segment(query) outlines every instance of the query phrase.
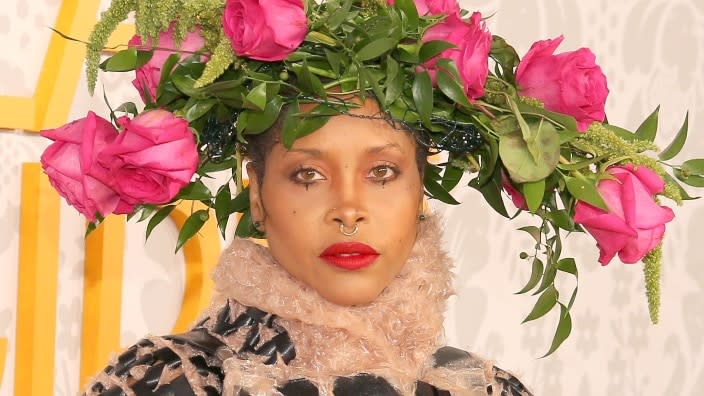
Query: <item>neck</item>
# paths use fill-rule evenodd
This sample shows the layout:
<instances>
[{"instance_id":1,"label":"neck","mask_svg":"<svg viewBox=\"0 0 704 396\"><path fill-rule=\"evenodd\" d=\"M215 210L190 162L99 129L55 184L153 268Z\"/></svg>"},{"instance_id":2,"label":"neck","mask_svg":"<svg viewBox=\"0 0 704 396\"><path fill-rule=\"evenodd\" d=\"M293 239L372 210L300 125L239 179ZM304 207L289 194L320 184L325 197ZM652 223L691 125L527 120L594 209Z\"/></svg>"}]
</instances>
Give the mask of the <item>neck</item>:
<instances>
[{"instance_id":1,"label":"neck","mask_svg":"<svg viewBox=\"0 0 704 396\"><path fill-rule=\"evenodd\" d=\"M439 219L432 215L421 224L417 240L409 258L399 274L374 302L363 306L339 306L320 297L316 292L292 277L275 262L267 248L239 238L225 251L214 275L218 299L232 299L244 306L253 306L278 316L279 323L288 330L296 348L297 356L289 365L288 375L292 378L299 376L323 381L335 376L347 376L362 372L386 376L402 390L411 386L420 377L432 354L442 343L443 315L451 289L450 260L440 247Z\"/></svg>"}]
</instances>

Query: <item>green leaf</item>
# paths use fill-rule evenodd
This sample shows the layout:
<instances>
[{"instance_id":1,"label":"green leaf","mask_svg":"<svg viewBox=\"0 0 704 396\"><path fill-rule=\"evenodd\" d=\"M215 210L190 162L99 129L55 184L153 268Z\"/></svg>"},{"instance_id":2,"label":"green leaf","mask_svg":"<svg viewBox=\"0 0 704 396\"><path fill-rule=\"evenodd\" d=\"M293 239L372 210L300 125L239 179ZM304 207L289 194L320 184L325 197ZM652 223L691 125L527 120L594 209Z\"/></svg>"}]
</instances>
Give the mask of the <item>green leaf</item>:
<instances>
[{"instance_id":1,"label":"green leaf","mask_svg":"<svg viewBox=\"0 0 704 396\"><path fill-rule=\"evenodd\" d=\"M209 210L202 209L194 212L187 218L182 227L180 231L177 239L177 243L176 247L175 252L178 252L184 244L198 232L209 218Z\"/></svg>"},{"instance_id":2,"label":"green leaf","mask_svg":"<svg viewBox=\"0 0 704 396\"><path fill-rule=\"evenodd\" d=\"M681 166L681 170L691 175L697 175L699 176L704 175L704 159L693 159L684 162Z\"/></svg>"},{"instance_id":3,"label":"green leaf","mask_svg":"<svg viewBox=\"0 0 704 396\"><path fill-rule=\"evenodd\" d=\"M559 161L560 153L559 137L553 126L547 122L541 125L529 124L530 134L535 137L530 144L533 150L529 149L529 144L524 140L522 132L518 130L508 134L501 135L499 141L499 154L512 180L517 183L523 183L536 181L547 178L555 169ZM537 153L538 162L536 161L533 152Z\"/></svg>"},{"instance_id":4,"label":"green leaf","mask_svg":"<svg viewBox=\"0 0 704 396\"><path fill-rule=\"evenodd\" d=\"M568 176L564 176L566 186L571 195L580 200L606 211L609 210L603 199L600 195L593 181L582 178Z\"/></svg>"},{"instance_id":5,"label":"green leaf","mask_svg":"<svg viewBox=\"0 0 704 396\"><path fill-rule=\"evenodd\" d=\"M555 334L553 338L552 344L548 352L541 357L546 357L556 351L559 347L569 336L571 332L572 327L572 323L570 314L568 309L564 305L560 304L561 308L560 318Z\"/></svg>"},{"instance_id":6,"label":"green leaf","mask_svg":"<svg viewBox=\"0 0 704 396\"><path fill-rule=\"evenodd\" d=\"M256 107L259 110L263 111L265 108L267 100L267 83L261 83L256 86L247 94L246 98L246 102L250 103Z\"/></svg>"},{"instance_id":7,"label":"green leaf","mask_svg":"<svg viewBox=\"0 0 704 396\"><path fill-rule=\"evenodd\" d=\"M581 135L581 133L577 132L577 124L574 117L560 113L550 111L543 108L531 105L527 103L519 102L516 105L519 111L524 114L534 114L542 116L546 119L559 124L566 129L560 131L560 134L568 134L563 139L561 136L561 140L568 139Z\"/></svg>"},{"instance_id":8,"label":"green leaf","mask_svg":"<svg viewBox=\"0 0 704 396\"><path fill-rule=\"evenodd\" d=\"M555 288L554 287L554 281L557 273L557 269L556 264L554 260L554 256L549 256L547 264L545 267L544 271L540 285L537 290L533 293L534 295L538 294L551 287Z\"/></svg>"},{"instance_id":9,"label":"green leaf","mask_svg":"<svg viewBox=\"0 0 704 396\"><path fill-rule=\"evenodd\" d=\"M405 15L408 26L407 29L409 31L413 31L417 29L419 21L419 17L417 9L415 4L413 0L399 0L395 2L395 7L399 9Z\"/></svg>"},{"instance_id":10,"label":"green leaf","mask_svg":"<svg viewBox=\"0 0 704 396\"><path fill-rule=\"evenodd\" d=\"M451 48L458 48L455 44L442 40L431 40L423 43L419 51L419 62L424 63L444 51Z\"/></svg>"},{"instance_id":11,"label":"green leaf","mask_svg":"<svg viewBox=\"0 0 704 396\"><path fill-rule=\"evenodd\" d=\"M332 70L336 75L340 75L340 67L342 60L342 56L340 53L325 49L325 52L326 58Z\"/></svg>"},{"instance_id":12,"label":"green leaf","mask_svg":"<svg viewBox=\"0 0 704 396\"><path fill-rule=\"evenodd\" d=\"M123 112L135 116L139 113L138 112L136 105L132 102L125 102L118 107L113 111L118 112Z\"/></svg>"},{"instance_id":13,"label":"green leaf","mask_svg":"<svg viewBox=\"0 0 704 396\"><path fill-rule=\"evenodd\" d=\"M669 174L665 174L665 180L675 185L678 189L682 200L693 200L701 198L699 197L694 197L690 196L686 190L677 182L677 180L670 175Z\"/></svg>"},{"instance_id":14,"label":"green leaf","mask_svg":"<svg viewBox=\"0 0 704 396\"><path fill-rule=\"evenodd\" d=\"M325 98L326 96L326 92L319 78L310 71L308 64L306 60L304 60L301 66L298 70L292 69L297 72L299 85L306 92Z\"/></svg>"},{"instance_id":15,"label":"green leaf","mask_svg":"<svg viewBox=\"0 0 704 396\"><path fill-rule=\"evenodd\" d=\"M221 187L216 195L215 202L215 211L217 223L222 236L224 239L226 236L226 229L229 217L233 212L230 210L231 206L231 193L230 189L229 184L225 184Z\"/></svg>"},{"instance_id":16,"label":"green leaf","mask_svg":"<svg viewBox=\"0 0 704 396\"><path fill-rule=\"evenodd\" d=\"M283 105L283 99L278 95L265 104L264 111L260 112L252 110L245 110L239 117L246 116L246 125L244 128L244 134L256 134L264 132L270 128L277 121Z\"/></svg>"},{"instance_id":17,"label":"green leaf","mask_svg":"<svg viewBox=\"0 0 704 396\"><path fill-rule=\"evenodd\" d=\"M544 264L539 258L535 257L532 263L532 267L531 276L526 285L519 291L515 294L523 294L533 289L538 283L542 275L544 268Z\"/></svg>"},{"instance_id":18,"label":"green leaf","mask_svg":"<svg viewBox=\"0 0 704 396\"><path fill-rule=\"evenodd\" d=\"M192 122L197 119L205 115L209 111L217 104L218 100L216 99L208 99L206 100L199 100L195 101L192 105L185 109L184 113L184 117L188 122Z\"/></svg>"},{"instance_id":19,"label":"green leaf","mask_svg":"<svg viewBox=\"0 0 704 396\"><path fill-rule=\"evenodd\" d=\"M673 158L680 152L684 145L687 137L688 131L688 119L689 113L687 112L684 122L673 140L659 155L660 160L666 161Z\"/></svg>"},{"instance_id":20,"label":"green leaf","mask_svg":"<svg viewBox=\"0 0 704 396\"><path fill-rule=\"evenodd\" d=\"M385 91L384 95L385 99L385 105L389 106L399 98L403 90L405 81L404 78L405 74L400 68L398 62L390 55L388 55L386 61L386 72Z\"/></svg>"},{"instance_id":21,"label":"green leaf","mask_svg":"<svg viewBox=\"0 0 704 396\"><path fill-rule=\"evenodd\" d=\"M138 50L135 48L129 48L118 52L101 63L100 66L101 70L112 72L122 72L134 70L146 64L151 58L153 54L153 51L148 51Z\"/></svg>"},{"instance_id":22,"label":"green leaf","mask_svg":"<svg viewBox=\"0 0 704 396\"><path fill-rule=\"evenodd\" d=\"M334 10L327 19L326 24L328 28L332 31L336 30L340 25L348 17L350 9L352 5L353 1L351 0L345 0L341 7Z\"/></svg>"},{"instance_id":23,"label":"green leaf","mask_svg":"<svg viewBox=\"0 0 704 396\"><path fill-rule=\"evenodd\" d=\"M416 108L423 123L426 127L430 128L431 126L430 116L433 108L433 92L431 79L427 71L423 70L423 71L416 73L412 88L412 93Z\"/></svg>"},{"instance_id":24,"label":"green leaf","mask_svg":"<svg viewBox=\"0 0 704 396\"><path fill-rule=\"evenodd\" d=\"M523 231L529 234L534 239L536 243L540 243L540 242L542 238L542 234L539 227L533 226L523 226L525 227L518 228L518 230Z\"/></svg>"},{"instance_id":25,"label":"green leaf","mask_svg":"<svg viewBox=\"0 0 704 396\"><path fill-rule=\"evenodd\" d=\"M510 217L505 207L501 193L502 189L501 184L501 170L497 167L491 177L487 181L486 183L481 184L479 178L476 178L470 181L469 186L478 190L490 206L498 213L506 218Z\"/></svg>"},{"instance_id":26,"label":"green leaf","mask_svg":"<svg viewBox=\"0 0 704 396\"><path fill-rule=\"evenodd\" d=\"M202 181L198 180L197 181L191 182L186 186L180 190L175 199L176 200L210 200L212 197L210 190L204 185Z\"/></svg>"},{"instance_id":27,"label":"green leaf","mask_svg":"<svg viewBox=\"0 0 704 396\"><path fill-rule=\"evenodd\" d=\"M386 103L385 95L377 81L372 73L372 68L362 67L359 70L360 81L363 80L367 82L371 87L373 92L377 99L381 103Z\"/></svg>"},{"instance_id":28,"label":"green leaf","mask_svg":"<svg viewBox=\"0 0 704 396\"><path fill-rule=\"evenodd\" d=\"M557 303L558 293L554 286L550 286L544 291L538 299L532 310L526 318L521 322L524 323L540 318L549 312Z\"/></svg>"},{"instance_id":29,"label":"green leaf","mask_svg":"<svg viewBox=\"0 0 704 396\"><path fill-rule=\"evenodd\" d=\"M638 128L634 134L641 140L647 140L645 141L653 142L657 133L658 117L660 106L658 106L643 122Z\"/></svg>"},{"instance_id":30,"label":"green leaf","mask_svg":"<svg viewBox=\"0 0 704 396\"><path fill-rule=\"evenodd\" d=\"M250 202L249 199L249 187L245 187L235 198L233 198L230 203L230 207L231 213L237 212L242 213L249 209Z\"/></svg>"},{"instance_id":31,"label":"green leaf","mask_svg":"<svg viewBox=\"0 0 704 396\"><path fill-rule=\"evenodd\" d=\"M443 175L441 184L443 188L447 191L451 191L460 181L464 173L462 169L452 165L448 164L445 168Z\"/></svg>"},{"instance_id":32,"label":"green leaf","mask_svg":"<svg viewBox=\"0 0 704 396\"><path fill-rule=\"evenodd\" d=\"M141 205L140 208L140 217L137 221L137 222L141 222L145 220L154 214L154 213L160 208L155 205Z\"/></svg>"},{"instance_id":33,"label":"green leaf","mask_svg":"<svg viewBox=\"0 0 704 396\"><path fill-rule=\"evenodd\" d=\"M235 231L235 235L239 237L251 237L259 235L259 231L255 229L252 223L251 214L251 210L246 210L240 218Z\"/></svg>"},{"instance_id":34,"label":"green leaf","mask_svg":"<svg viewBox=\"0 0 704 396\"><path fill-rule=\"evenodd\" d=\"M285 147L290 149L296 139L307 135L315 131L325 125L331 116L339 114L339 111L325 104L319 104L314 109L307 113L299 113L299 109L296 103L294 108L289 110L285 118L283 123L282 142Z\"/></svg>"},{"instance_id":35,"label":"green leaf","mask_svg":"<svg viewBox=\"0 0 704 396\"><path fill-rule=\"evenodd\" d=\"M557 264L557 269L564 272L574 275L576 278L578 275L578 268L577 270L576 262L574 258L564 258L560 260L559 260Z\"/></svg>"},{"instance_id":36,"label":"green leaf","mask_svg":"<svg viewBox=\"0 0 704 396\"><path fill-rule=\"evenodd\" d=\"M704 177L701 176L688 174L679 169L675 168L674 171L675 176L681 181L686 184L690 186L697 187L704 187Z\"/></svg>"},{"instance_id":37,"label":"green leaf","mask_svg":"<svg viewBox=\"0 0 704 396\"><path fill-rule=\"evenodd\" d=\"M389 51L395 47L398 42L395 38L381 38L373 41L363 46L356 54L356 58L360 61L365 61L373 59L378 57Z\"/></svg>"},{"instance_id":38,"label":"green leaf","mask_svg":"<svg viewBox=\"0 0 704 396\"><path fill-rule=\"evenodd\" d=\"M449 99L458 104L468 108L472 106L471 105L464 91L463 85L453 75L453 73L449 72L447 68L440 67L437 71L436 76L436 80L439 88ZM442 61L449 61L444 64L454 66L451 60L442 59L437 63L440 65Z\"/></svg>"},{"instance_id":39,"label":"green leaf","mask_svg":"<svg viewBox=\"0 0 704 396\"><path fill-rule=\"evenodd\" d=\"M437 199L444 203L455 205L460 204L452 196L440 183L430 176L430 173L426 172L424 179L424 185L427 192L431 198Z\"/></svg>"},{"instance_id":40,"label":"green leaf","mask_svg":"<svg viewBox=\"0 0 704 396\"><path fill-rule=\"evenodd\" d=\"M527 205L529 209L532 213L536 213L540 207L542 202L545 191L545 179L541 179L533 182L528 182L521 184L521 188L524 196L526 200Z\"/></svg>"},{"instance_id":41,"label":"green leaf","mask_svg":"<svg viewBox=\"0 0 704 396\"><path fill-rule=\"evenodd\" d=\"M154 214L150 220L147 225L146 231L146 235L145 239L148 239L154 228L166 218L174 209L177 205L168 205L161 208Z\"/></svg>"}]
</instances>

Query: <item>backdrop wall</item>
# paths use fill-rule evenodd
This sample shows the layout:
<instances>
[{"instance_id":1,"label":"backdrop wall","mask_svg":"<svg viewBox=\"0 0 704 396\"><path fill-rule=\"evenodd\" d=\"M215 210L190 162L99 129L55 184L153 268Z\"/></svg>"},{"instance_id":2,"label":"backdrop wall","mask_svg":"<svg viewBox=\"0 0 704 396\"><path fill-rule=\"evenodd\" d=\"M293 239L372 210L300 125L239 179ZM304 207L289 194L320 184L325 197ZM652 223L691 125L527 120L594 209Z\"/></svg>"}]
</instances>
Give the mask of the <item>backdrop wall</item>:
<instances>
[{"instance_id":1,"label":"backdrop wall","mask_svg":"<svg viewBox=\"0 0 704 396\"><path fill-rule=\"evenodd\" d=\"M531 240L514 229L532 222L528 217L509 223L486 207L478 194L468 188L455 193L462 204L454 207L432 205L446 217L445 246L456 260L456 290L447 315L446 332L449 343L495 359L498 365L516 371L537 395L699 395L704 387L704 270L700 239L704 231L704 204L698 202L676 210L677 219L667 227L663 269L661 323L655 326L649 324L640 264L599 266L594 241L587 235L569 236L569 252L580 263L579 294L573 312L574 331L556 354L540 360L553 336L556 319L553 315L526 325L519 324L535 302L531 297L513 295L529 277L529 265L518 258L518 251L532 248ZM85 249L83 218L61 201L57 216L58 260L55 268L58 284L50 312L56 311L55 328L41 328L27 339L42 337L54 341L54 354L47 354L51 365L35 357L33 367L52 367L52 372L33 371L33 377L17 377L27 363L16 358L25 327L17 327L23 315L43 324L40 314L17 303L34 292L22 290L21 243L33 235L20 235L21 209L31 206L31 198L22 197L22 163L36 162L47 143L33 131L83 117L89 108L106 116L101 90L92 98L87 95L80 62L81 45L54 39L49 25L84 38L100 8L107 5L96 0L69 1L49 0L35 1L3 0L0 26L0 396L19 395L29 381L49 384L50 391L36 394L74 395L79 389ZM494 16L489 21L490 30L512 42L521 56L535 40L565 35L561 50L591 47L608 78L611 95L606 108L611 122L632 128L661 103L659 144L666 145L679 127L688 109L690 113L690 144L683 156L703 156L704 90L704 3L698 0L605 1L487 0L462 3L463 7ZM160 226L145 244L143 224L127 223L125 235L121 303L110 307L120 321L119 342L126 347L147 333L170 333L176 324L188 275L183 266L188 257L172 254L177 228L171 222ZM118 77L102 75L97 88L107 90L112 104L135 98L129 75ZM38 223L37 240L53 233L50 221ZM211 250L228 242L208 241ZM574 282L566 277L562 283L570 288Z\"/></svg>"}]
</instances>

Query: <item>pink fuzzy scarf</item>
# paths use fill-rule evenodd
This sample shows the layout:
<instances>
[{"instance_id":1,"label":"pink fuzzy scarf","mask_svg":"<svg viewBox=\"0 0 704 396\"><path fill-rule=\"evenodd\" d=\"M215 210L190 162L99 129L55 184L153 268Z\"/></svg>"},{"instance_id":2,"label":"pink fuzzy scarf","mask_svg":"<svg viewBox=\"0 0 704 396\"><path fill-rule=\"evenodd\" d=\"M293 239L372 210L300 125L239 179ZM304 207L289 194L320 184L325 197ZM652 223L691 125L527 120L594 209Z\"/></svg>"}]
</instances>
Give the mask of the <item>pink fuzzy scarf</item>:
<instances>
[{"instance_id":1,"label":"pink fuzzy scarf","mask_svg":"<svg viewBox=\"0 0 704 396\"><path fill-rule=\"evenodd\" d=\"M363 372L384 377L404 394L413 394L416 380L432 376L432 355L443 343L443 315L448 297L452 294L451 281L451 261L441 247L440 221L432 215L420 225L418 237L410 257L400 273L373 303L365 306L350 307L335 305L320 297L316 292L289 275L271 256L267 248L247 240L237 239L223 253L213 275L216 287L216 295L211 306L203 316L212 316L228 300L237 302L233 308L240 313L244 306L253 306L278 316L278 323L288 330L297 352L297 357L287 366L280 362L272 366L264 366L255 362L232 358L224 363L226 376L224 391L240 386L253 394L266 394L266 390L292 379L304 377L318 385L322 394L331 394L335 377L352 375ZM236 345L239 339L226 340ZM467 386L466 379L459 385ZM479 378L484 379L483 370Z\"/></svg>"}]
</instances>

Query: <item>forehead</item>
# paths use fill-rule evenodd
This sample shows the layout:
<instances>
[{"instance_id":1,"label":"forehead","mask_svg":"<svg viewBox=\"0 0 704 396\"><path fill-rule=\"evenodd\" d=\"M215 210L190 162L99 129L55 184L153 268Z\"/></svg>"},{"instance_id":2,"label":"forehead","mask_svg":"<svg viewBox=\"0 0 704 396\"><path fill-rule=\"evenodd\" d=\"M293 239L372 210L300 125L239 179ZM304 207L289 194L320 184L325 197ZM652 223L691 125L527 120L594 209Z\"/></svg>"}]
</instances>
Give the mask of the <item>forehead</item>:
<instances>
[{"instance_id":1,"label":"forehead","mask_svg":"<svg viewBox=\"0 0 704 396\"><path fill-rule=\"evenodd\" d=\"M415 154L416 143L412 134L405 130L393 127L379 112L378 106L374 100L367 100L363 103L358 103L360 107L351 109L349 113L331 117L325 125L312 133L296 140L293 145L292 152L306 151L311 152L378 152L384 150L395 150L412 158Z\"/></svg>"}]
</instances>

